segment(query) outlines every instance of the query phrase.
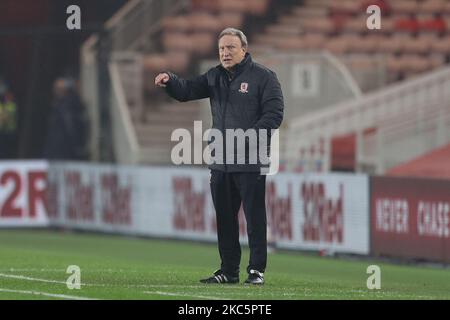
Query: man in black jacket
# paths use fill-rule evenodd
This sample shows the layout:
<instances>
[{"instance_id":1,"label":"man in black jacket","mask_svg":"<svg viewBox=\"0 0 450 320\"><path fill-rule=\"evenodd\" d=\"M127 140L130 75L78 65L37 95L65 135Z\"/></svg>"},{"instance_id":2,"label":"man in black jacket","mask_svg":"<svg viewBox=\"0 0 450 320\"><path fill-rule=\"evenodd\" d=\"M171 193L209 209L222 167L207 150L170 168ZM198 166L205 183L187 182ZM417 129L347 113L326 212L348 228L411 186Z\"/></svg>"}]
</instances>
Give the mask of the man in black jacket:
<instances>
[{"instance_id":1,"label":"man in black jacket","mask_svg":"<svg viewBox=\"0 0 450 320\"><path fill-rule=\"evenodd\" d=\"M247 269L248 277L245 283L264 284L264 274L267 262L267 224L265 204L265 189L266 177L264 173L270 164L263 159L270 151L270 138L273 130L277 129L282 122L284 103L280 84L274 72L254 62L247 50L248 45L246 37L242 31L232 28L227 28L220 33L218 44L221 64L211 69L204 74L190 80L181 79L171 72L160 73L155 79L155 85L166 88L167 94L180 101L186 101L206 98L210 99L213 124L212 128L221 133L223 146L219 144L212 153L215 160L208 166L211 170L211 192L217 220L218 244L222 267L209 278L199 280L204 283L238 283L241 252L239 237L238 211L242 202L247 224L247 229L250 252L250 260ZM244 147L235 146L235 138L244 142ZM238 134L228 134L230 130ZM256 139L256 147L251 143Z\"/></svg>"}]
</instances>

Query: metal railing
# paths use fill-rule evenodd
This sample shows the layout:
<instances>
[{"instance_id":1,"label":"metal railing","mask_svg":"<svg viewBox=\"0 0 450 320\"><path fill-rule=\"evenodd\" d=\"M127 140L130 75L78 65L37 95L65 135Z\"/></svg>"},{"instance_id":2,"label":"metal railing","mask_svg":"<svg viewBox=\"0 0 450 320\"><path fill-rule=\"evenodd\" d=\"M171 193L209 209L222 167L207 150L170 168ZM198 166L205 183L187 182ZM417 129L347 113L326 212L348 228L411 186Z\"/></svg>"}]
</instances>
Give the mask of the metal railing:
<instances>
[{"instance_id":1,"label":"metal railing","mask_svg":"<svg viewBox=\"0 0 450 320\"><path fill-rule=\"evenodd\" d=\"M112 43L112 50L116 51L129 50L141 50L143 49L150 50L154 49L151 34L159 29L161 19L169 13L176 12L189 7L191 1L185 0L132 0L126 5L114 16L106 22L105 27L111 33Z\"/></svg>"},{"instance_id":2,"label":"metal railing","mask_svg":"<svg viewBox=\"0 0 450 320\"><path fill-rule=\"evenodd\" d=\"M112 87L110 100L111 106L111 118L113 130L114 151L116 162L123 164L135 164L139 162L139 147L136 135L129 112L129 108L122 83L120 79L119 70L119 65L115 62L111 62L109 65L109 70Z\"/></svg>"},{"instance_id":3,"label":"metal railing","mask_svg":"<svg viewBox=\"0 0 450 320\"><path fill-rule=\"evenodd\" d=\"M307 115L292 122L288 132L286 152L284 156L290 169L294 169L299 163L303 164L303 171L314 171L315 163L322 162L322 171L328 171L330 167L331 155L330 144L333 137L345 135L352 133L356 134L356 170L379 174L393 166L434 149L450 142L450 74L450 67L429 73L421 77L403 82L351 101L340 103L330 108ZM301 158L301 150L317 149L319 144L323 145L322 153L312 155L307 153Z\"/></svg>"},{"instance_id":4,"label":"metal railing","mask_svg":"<svg viewBox=\"0 0 450 320\"><path fill-rule=\"evenodd\" d=\"M127 87L124 91L120 61L112 61L118 56L132 52L136 53L141 50L151 51L155 49L153 36L161 26L161 19L170 14L188 8L190 0L131 0L125 5L111 18L105 23L103 32L92 36L86 40L81 49L81 62L82 96L88 107L91 126L90 148L92 161L111 160L108 155L104 156L106 148L101 144L113 144L115 149L131 148L136 151L136 155L126 155L125 161L139 161L139 145L136 146L128 127L131 122L131 117L128 108L128 101L133 100L136 108L142 108L142 100L139 92L142 92L141 82L127 83ZM128 69L142 70L142 60L137 58L127 62ZM115 160L120 162L124 157L119 150L114 151L120 157ZM111 129L106 124L109 120L112 124ZM120 93L109 91L118 89ZM105 117L108 113L110 120ZM120 145L125 143L126 147Z\"/></svg>"},{"instance_id":5,"label":"metal railing","mask_svg":"<svg viewBox=\"0 0 450 320\"><path fill-rule=\"evenodd\" d=\"M87 107L87 111L90 122L90 133L89 148L91 160L95 161L99 161L100 157L98 144L100 135L99 120L99 98L98 75L97 53L96 50L95 45L98 41L98 37L94 34L84 42L81 48L81 69L80 73L81 85L81 93L84 102Z\"/></svg>"}]
</instances>

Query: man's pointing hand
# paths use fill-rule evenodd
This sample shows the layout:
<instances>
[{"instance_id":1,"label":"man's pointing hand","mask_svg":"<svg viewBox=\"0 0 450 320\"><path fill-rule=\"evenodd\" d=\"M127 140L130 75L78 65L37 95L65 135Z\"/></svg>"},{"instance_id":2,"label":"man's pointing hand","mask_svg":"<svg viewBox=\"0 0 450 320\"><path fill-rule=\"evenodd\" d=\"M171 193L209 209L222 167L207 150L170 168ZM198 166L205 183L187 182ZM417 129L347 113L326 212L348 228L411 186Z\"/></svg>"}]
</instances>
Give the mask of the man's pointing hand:
<instances>
[{"instance_id":1,"label":"man's pointing hand","mask_svg":"<svg viewBox=\"0 0 450 320\"><path fill-rule=\"evenodd\" d=\"M161 87L166 87L166 83L168 82L170 78L168 74L166 73L161 73L157 75L155 79L155 85Z\"/></svg>"}]
</instances>

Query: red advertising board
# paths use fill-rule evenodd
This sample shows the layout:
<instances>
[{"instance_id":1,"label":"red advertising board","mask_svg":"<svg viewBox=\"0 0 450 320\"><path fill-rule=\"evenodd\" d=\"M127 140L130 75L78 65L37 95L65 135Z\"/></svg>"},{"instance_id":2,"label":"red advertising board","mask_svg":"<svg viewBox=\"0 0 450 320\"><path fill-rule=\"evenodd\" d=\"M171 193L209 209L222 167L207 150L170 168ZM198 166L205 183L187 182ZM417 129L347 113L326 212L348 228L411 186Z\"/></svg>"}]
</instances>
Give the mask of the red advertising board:
<instances>
[{"instance_id":1,"label":"red advertising board","mask_svg":"<svg viewBox=\"0 0 450 320\"><path fill-rule=\"evenodd\" d=\"M48 224L47 211L48 206L47 201L47 163L40 161L2 161L0 164L0 227L29 226L40 226Z\"/></svg>"},{"instance_id":2,"label":"red advertising board","mask_svg":"<svg viewBox=\"0 0 450 320\"><path fill-rule=\"evenodd\" d=\"M371 254L378 255L391 256L445 262L450 262L450 180L414 178L382 177L371 177Z\"/></svg>"}]
</instances>

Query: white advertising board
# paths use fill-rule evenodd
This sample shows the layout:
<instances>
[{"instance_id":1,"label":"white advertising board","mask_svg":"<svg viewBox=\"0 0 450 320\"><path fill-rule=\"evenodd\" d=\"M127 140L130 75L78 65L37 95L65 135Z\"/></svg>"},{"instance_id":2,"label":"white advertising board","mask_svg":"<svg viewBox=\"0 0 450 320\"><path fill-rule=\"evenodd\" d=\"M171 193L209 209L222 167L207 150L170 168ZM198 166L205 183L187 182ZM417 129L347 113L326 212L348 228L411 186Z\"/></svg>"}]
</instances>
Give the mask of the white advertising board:
<instances>
[{"instance_id":1,"label":"white advertising board","mask_svg":"<svg viewBox=\"0 0 450 320\"><path fill-rule=\"evenodd\" d=\"M6 215L1 217L0 225L17 225L21 220L26 224L32 218L44 225L49 221L49 225L88 230L216 242L216 224L215 213L210 194L209 170L192 168L127 166L101 165L61 162L48 165L48 179L46 183L37 181L29 166L23 164L14 169L14 178L3 169L2 173L7 186L0 194L0 202ZM267 177L266 202L269 238L280 248L318 250L364 254L369 253L369 200L368 177L364 175L346 174L314 174L281 173ZM245 219L242 209L239 213L241 242L247 243ZM9 218L12 214L10 208L23 208L16 220ZM19 187L10 185L18 175L22 181ZM22 191L17 197L13 192L14 187ZM45 172L46 164L40 162L40 170ZM12 197L16 197L16 202L7 201ZM47 201L42 201L44 189Z\"/></svg>"}]
</instances>

